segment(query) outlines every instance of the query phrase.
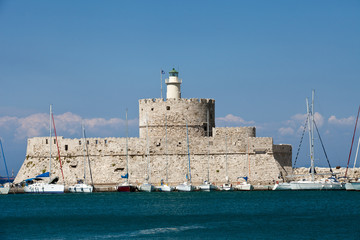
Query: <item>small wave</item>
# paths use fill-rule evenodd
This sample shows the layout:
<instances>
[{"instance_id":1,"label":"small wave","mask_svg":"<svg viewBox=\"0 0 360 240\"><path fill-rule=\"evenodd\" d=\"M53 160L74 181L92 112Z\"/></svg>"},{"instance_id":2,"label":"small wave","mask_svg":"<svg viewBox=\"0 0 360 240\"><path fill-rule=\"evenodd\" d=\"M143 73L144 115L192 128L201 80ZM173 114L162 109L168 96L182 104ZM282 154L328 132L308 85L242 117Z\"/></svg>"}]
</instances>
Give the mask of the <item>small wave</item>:
<instances>
[{"instance_id":1,"label":"small wave","mask_svg":"<svg viewBox=\"0 0 360 240\"><path fill-rule=\"evenodd\" d=\"M137 237L154 235L159 234L163 234L175 232L180 232L197 229L204 229L205 227L197 225L194 225L190 226L180 226L174 227L156 228L139 230L130 232L116 234L110 234L99 236L93 237L96 239L103 239L122 238L130 238Z\"/></svg>"},{"instance_id":2,"label":"small wave","mask_svg":"<svg viewBox=\"0 0 360 240\"><path fill-rule=\"evenodd\" d=\"M197 225L192 225L194 226L185 226L173 227L161 228L157 228L141 230L134 232L133 231L134 236L148 235L152 235L161 233L180 232L184 231L197 229L201 229L205 228L205 227Z\"/></svg>"}]
</instances>

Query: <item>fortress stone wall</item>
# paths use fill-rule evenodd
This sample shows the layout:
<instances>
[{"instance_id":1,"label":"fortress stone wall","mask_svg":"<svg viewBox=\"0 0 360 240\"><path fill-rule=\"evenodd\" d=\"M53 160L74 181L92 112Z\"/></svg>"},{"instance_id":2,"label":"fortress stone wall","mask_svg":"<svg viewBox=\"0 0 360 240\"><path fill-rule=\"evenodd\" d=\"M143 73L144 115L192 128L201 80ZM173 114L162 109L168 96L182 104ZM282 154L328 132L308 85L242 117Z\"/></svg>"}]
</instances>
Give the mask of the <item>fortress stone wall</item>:
<instances>
[{"instance_id":1,"label":"fortress stone wall","mask_svg":"<svg viewBox=\"0 0 360 240\"><path fill-rule=\"evenodd\" d=\"M292 149L290 145L274 145L271 137L256 137L256 127L215 128L215 101L210 99L182 99L167 101L160 99L144 99L139 101L139 116L140 138L128 138L129 170L129 182L141 184L144 180L147 168L147 157L150 162L150 179L153 184L158 184L166 175L166 162L168 167L168 180L171 185L175 185L186 180L188 161L186 131L186 120L188 125L192 180L194 184L199 184L207 179L207 169L209 160L210 181L220 184L225 182L226 172L226 158L229 180L234 183L239 181L238 177L248 176L251 184L270 184L278 180L279 176L291 174L292 156ZM93 179L96 184L122 183L121 175L126 175L126 138L109 138L88 138L87 142ZM16 178L15 183L49 170L49 137L36 137L28 139L26 158ZM59 144L66 185L74 184L77 179L83 178L84 144L83 139L71 139L58 137ZM60 183L62 180L56 145L53 137L52 148L52 173L60 177ZM211 136L207 138L207 111L208 107L210 115ZM149 154L147 154L147 141L149 145ZM85 174L89 176L88 167ZM146 125L146 114L148 119ZM167 128L167 135L164 133Z\"/></svg>"}]
</instances>

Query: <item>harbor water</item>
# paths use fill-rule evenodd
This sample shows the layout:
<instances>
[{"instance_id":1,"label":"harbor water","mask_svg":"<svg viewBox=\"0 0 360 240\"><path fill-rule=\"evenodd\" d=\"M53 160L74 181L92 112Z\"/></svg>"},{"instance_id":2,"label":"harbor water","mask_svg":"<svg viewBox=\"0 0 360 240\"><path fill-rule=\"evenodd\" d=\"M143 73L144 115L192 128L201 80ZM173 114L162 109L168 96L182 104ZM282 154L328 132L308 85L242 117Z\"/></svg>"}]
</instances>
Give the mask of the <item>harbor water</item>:
<instances>
[{"instance_id":1,"label":"harbor water","mask_svg":"<svg viewBox=\"0 0 360 240\"><path fill-rule=\"evenodd\" d=\"M104 193L48 195L12 194L0 196L1 209L0 216L0 239L146 239L281 239L360 239L360 192L336 191L281 192L267 191L253 191L251 192L196 192L184 193L180 192L164 193Z\"/></svg>"}]
</instances>

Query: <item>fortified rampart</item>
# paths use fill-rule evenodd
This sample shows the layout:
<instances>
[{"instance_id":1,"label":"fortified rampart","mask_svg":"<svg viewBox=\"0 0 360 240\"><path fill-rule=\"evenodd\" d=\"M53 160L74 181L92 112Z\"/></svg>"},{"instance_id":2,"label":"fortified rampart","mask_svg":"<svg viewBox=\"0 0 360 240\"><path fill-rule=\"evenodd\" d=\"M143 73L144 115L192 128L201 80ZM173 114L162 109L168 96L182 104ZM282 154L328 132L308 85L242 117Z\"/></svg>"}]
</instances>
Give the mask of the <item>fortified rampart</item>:
<instances>
[{"instance_id":1,"label":"fortified rampart","mask_svg":"<svg viewBox=\"0 0 360 240\"><path fill-rule=\"evenodd\" d=\"M235 183L247 175L251 184L271 184L279 179L279 177L291 174L292 158L292 150L291 145L274 145L271 137L256 137L256 127L215 128L215 99L181 99L180 84L183 82L178 79L178 73L174 68L170 73L171 81L165 82L173 87L168 92L168 99L139 99L139 138L128 138L129 174L129 182L141 184L144 180L147 169L147 159L150 163L150 181L155 184L166 177L168 171L168 183L173 186L184 181L188 166L188 149L190 154L192 180L194 184L199 184L207 178L209 165L210 181L218 184L225 183L227 174L231 182ZM122 183L121 175L126 175L126 138L89 138L86 143L89 151L89 156L93 179L96 184L109 183ZM52 163L51 172L56 175L62 180L55 141L50 142L48 137L36 137L28 139L26 158L15 180L17 182L33 177L49 170L49 144L52 144ZM69 139L58 136L58 141L66 184L73 184L84 176L84 142L80 139ZM88 166L85 174L89 176ZM187 131L189 138L189 145L187 141Z\"/></svg>"},{"instance_id":2,"label":"fortified rampart","mask_svg":"<svg viewBox=\"0 0 360 240\"><path fill-rule=\"evenodd\" d=\"M272 138L254 138L255 128L245 127L247 128L214 128L214 137L189 137L189 144L192 178L194 183L200 183L206 179L208 162L210 167L210 180L218 184L225 182L226 170L226 158L228 166L228 175L231 182L237 182L239 177L248 176L252 184L270 184L279 177L281 171L284 176L291 172L291 159L292 153L290 145L273 145ZM168 167L168 175L169 183L174 185L185 180L188 162L186 132L181 137L175 136L168 136L167 141L163 138L149 138L149 155L147 155L147 141L143 138L128 138L129 167L129 180L134 183L140 183L144 181L147 165L146 157L150 162L150 174L152 183L158 183L166 176L166 162ZM126 174L126 138L89 138L87 141L92 172L94 182L98 184L105 183L118 183L122 181L121 176ZM36 137L28 140L27 154L24 163L17 176L15 182L19 182L27 178L33 177L49 170L49 137ZM83 144L82 139L70 139L59 137L58 139L66 184L73 184L78 179L83 178L83 163L84 159ZM61 177L60 167L57 156L56 144L52 143L52 173ZM89 176L88 168L86 175Z\"/></svg>"}]
</instances>

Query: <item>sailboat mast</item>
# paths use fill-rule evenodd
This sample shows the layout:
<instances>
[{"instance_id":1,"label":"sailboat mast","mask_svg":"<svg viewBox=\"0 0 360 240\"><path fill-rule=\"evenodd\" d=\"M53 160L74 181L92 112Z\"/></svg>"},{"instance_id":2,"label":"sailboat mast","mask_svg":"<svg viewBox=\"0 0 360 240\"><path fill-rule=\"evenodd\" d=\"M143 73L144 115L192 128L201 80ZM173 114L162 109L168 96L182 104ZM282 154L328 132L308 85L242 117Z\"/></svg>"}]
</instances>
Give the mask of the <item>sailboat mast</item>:
<instances>
[{"instance_id":1,"label":"sailboat mast","mask_svg":"<svg viewBox=\"0 0 360 240\"><path fill-rule=\"evenodd\" d=\"M188 174L189 174L188 178L191 184L191 172L190 159L189 144L188 128L187 119L186 121L186 128L187 144L188 160Z\"/></svg>"},{"instance_id":2,"label":"sailboat mast","mask_svg":"<svg viewBox=\"0 0 360 240\"><path fill-rule=\"evenodd\" d=\"M83 148L84 164L83 162L84 168L84 184L86 184L86 169L85 171L86 167L85 169L86 161L86 145L87 143L85 137L85 132L84 125L82 122L82 127L83 143Z\"/></svg>"},{"instance_id":3,"label":"sailboat mast","mask_svg":"<svg viewBox=\"0 0 360 240\"><path fill-rule=\"evenodd\" d=\"M50 138L49 145L50 150L49 163L49 178L51 178L51 166L52 150L51 148L52 144L52 106L50 103L50 111L49 120L50 118L49 123Z\"/></svg>"},{"instance_id":4,"label":"sailboat mast","mask_svg":"<svg viewBox=\"0 0 360 240\"><path fill-rule=\"evenodd\" d=\"M345 178L347 177L347 173L348 169L351 156L353 144L356 131L358 121L360 110L360 105L358 111L358 112L355 125L353 136L350 150L349 155L348 161L347 163L347 167L345 173Z\"/></svg>"},{"instance_id":5,"label":"sailboat mast","mask_svg":"<svg viewBox=\"0 0 360 240\"><path fill-rule=\"evenodd\" d=\"M312 136L311 131L312 133L311 125L312 117L310 112L310 108L308 98L306 98L306 102L308 118L307 125L308 123L309 135L309 148L311 164L311 170L310 170L311 172L312 180L314 180L313 168L312 161L313 163L312 148Z\"/></svg>"},{"instance_id":6,"label":"sailboat mast","mask_svg":"<svg viewBox=\"0 0 360 240\"><path fill-rule=\"evenodd\" d=\"M227 183L229 181L228 176L228 160L227 162L228 158L228 154L227 139L227 132L226 130L225 137L225 151L226 149L225 158L225 164L226 170L225 168L226 172L226 179Z\"/></svg>"},{"instance_id":7,"label":"sailboat mast","mask_svg":"<svg viewBox=\"0 0 360 240\"><path fill-rule=\"evenodd\" d=\"M315 91L313 89L312 94L312 107L311 114L312 118L311 125L311 130L312 140L311 142L312 146L311 150L312 149L311 165L312 177L312 181L314 181L314 173L315 175L314 162L315 158L314 151L314 95Z\"/></svg>"},{"instance_id":8,"label":"sailboat mast","mask_svg":"<svg viewBox=\"0 0 360 240\"><path fill-rule=\"evenodd\" d=\"M353 169L355 169L357 159L358 155L359 148L360 144L360 135L359 137L358 144L356 153L354 163Z\"/></svg>"},{"instance_id":9,"label":"sailboat mast","mask_svg":"<svg viewBox=\"0 0 360 240\"><path fill-rule=\"evenodd\" d=\"M128 172L128 109L126 109L126 172L127 176L126 180L127 182L129 177Z\"/></svg>"},{"instance_id":10,"label":"sailboat mast","mask_svg":"<svg viewBox=\"0 0 360 240\"><path fill-rule=\"evenodd\" d=\"M150 181L149 168L149 148L148 133L148 118L146 114L146 141L147 139L146 148L146 153L147 169L147 175L145 180L148 182Z\"/></svg>"},{"instance_id":11,"label":"sailboat mast","mask_svg":"<svg viewBox=\"0 0 360 240\"><path fill-rule=\"evenodd\" d=\"M90 159L89 155L88 146L87 144L83 144L86 146L86 151L88 163L90 176L92 186L94 187L94 185L92 175L91 166ZM86 136L85 127L83 132L84 134L85 143L86 141L87 143L86 138L87 140Z\"/></svg>"},{"instance_id":12,"label":"sailboat mast","mask_svg":"<svg viewBox=\"0 0 360 240\"><path fill-rule=\"evenodd\" d=\"M166 183L168 183L168 153L167 138L167 116L165 112L165 148L166 154L165 152L166 156Z\"/></svg>"},{"instance_id":13,"label":"sailboat mast","mask_svg":"<svg viewBox=\"0 0 360 240\"><path fill-rule=\"evenodd\" d=\"M210 146L209 131L209 110L207 107L207 130L208 146L208 155L207 170L207 181L210 182L209 170L210 166L209 164L210 160Z\"/></svg>"}]
</instances>

